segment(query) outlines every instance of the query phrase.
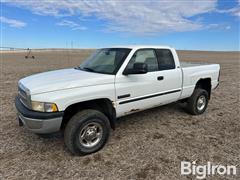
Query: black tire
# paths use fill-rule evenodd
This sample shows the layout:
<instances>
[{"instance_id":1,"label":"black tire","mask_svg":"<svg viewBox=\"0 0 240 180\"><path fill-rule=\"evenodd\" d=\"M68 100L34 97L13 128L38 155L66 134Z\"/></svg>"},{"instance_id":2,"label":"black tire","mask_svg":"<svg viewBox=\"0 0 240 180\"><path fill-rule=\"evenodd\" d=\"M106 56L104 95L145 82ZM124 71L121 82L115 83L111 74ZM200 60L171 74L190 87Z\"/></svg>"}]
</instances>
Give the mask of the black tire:
<instances>
[{"instance_id":1,"label":"black tire","mask_svg":"<svg viewBox=\"0 0 240 180\"><path fill-rule=\"evenodd\" d=\"M187 112L193 115L199 115L205 112L206 109L208 104L209 96L207 91L203 89L198 88L196 89L195 89L192 95L187 101ZM199 109L198 106L198 101L200 97L203 98L205 98L205 103L204 107L203 107Z\"/></svg>"},{"instance_id":2,"label":"black tire","mask_svg":"<svg viewBox=\"0 0 240 180\"><path fill-rule=\"evenodd\" d=\"M64 133L64 140L65 144L71 153L75 155L81 155L79 156L90 154L95 152L101 149L106 143L108 139L110 132L110 124L108 118L102 113L96 110L88 109L79 112L74 115L69 121L66 126ZM101 137L97 144L92 147L86 147L83 142L79 142L81 141L79 136L81 132L87 126L91 124L92 123L97 124L101 128L102 134L101 132Z\"/></svg>"}]
</instances>

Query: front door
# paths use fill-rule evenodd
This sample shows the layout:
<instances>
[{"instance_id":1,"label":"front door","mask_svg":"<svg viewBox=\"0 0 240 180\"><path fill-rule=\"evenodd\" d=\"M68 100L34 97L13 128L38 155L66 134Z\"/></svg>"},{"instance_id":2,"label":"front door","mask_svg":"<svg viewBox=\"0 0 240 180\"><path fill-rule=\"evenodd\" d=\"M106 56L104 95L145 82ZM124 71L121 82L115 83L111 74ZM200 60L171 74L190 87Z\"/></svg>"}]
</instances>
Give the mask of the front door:
<instances>
[{"instance_id":1,"label":"front door","mask_svg":"<svg viewBox=\"0 0 240 180\"><path fill-rule=\"evenodd\" d=\"M132 74L126 75L120 74L116 76L115 84L116 92L116 102L118 107L117 110L117 116L121 116L127 114L150 107L155 103L156 105L155 98L146 98L149 96L156 94L158 91L157 85L158 69L159 69L158 64L156 53L154 49L141 49L136 51L125 68L129 69L133 68L133 64L139 62L146 63L148 66L148 73L144 74Z\"/></svg>"},{"instance_id":2,"label":"front door","mask_svg":"<svg viewBox=\"0 0 240 180\"><path fill-rule=\"evenodd\" d=\"M172 53L169 49L139 49L134 53L126 67L127 68L132 69L134 63L139 62L146 63L148 67L148 72L145 74L130 74L128 75L118 74L115 81L117 113L118 117L138 111L156 106L173 102L179 99L181 93L182 79L182 73L180 68L176 67L174 59Z\"/></svg>"}]
</instances>

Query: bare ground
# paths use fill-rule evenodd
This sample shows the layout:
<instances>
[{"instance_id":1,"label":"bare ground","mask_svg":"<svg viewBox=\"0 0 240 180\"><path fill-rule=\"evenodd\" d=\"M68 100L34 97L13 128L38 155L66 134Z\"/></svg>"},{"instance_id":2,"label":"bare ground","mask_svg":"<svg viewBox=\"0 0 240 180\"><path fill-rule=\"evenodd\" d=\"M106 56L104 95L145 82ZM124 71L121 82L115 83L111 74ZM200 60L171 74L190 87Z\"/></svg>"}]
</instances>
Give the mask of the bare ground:
<instances>
[{"instance_id":1,"label":"bare ground","mask_svg":"<svg viewBox=\"0 0 240 180\"><path fill-rule=\"evenodd\" d=\"M240 179L240 137L239 98L239 76L240 52L211 52L189 51L179 51L181 60L215 63L221 64L221 75L220 86L214 91L208 108L205 114L198 116L193 116L186 114L178 104L173 104L148 110L119 119L116 130L111 133L110 140L102 150L94 154L83 157L72 156L68 151L64 145L63 138L61 134L56 135L48 138L43 138L29 132L23 128L18 126L14 104L14 98L17 92L17 81L21 78L39 72L61 68L77 66L91 52L90 50L70 51L34 52L35 59L25 59L26 52L18 53L2 53L0 61L1 65L0 104L0 179L121 179L161 179L165 180L184 179L191 179L195 177L191 176L180 176L180 162L184 160L191 161L195 160L200 164L205 164L210 161L216 164L231 165L238 165L238 176L223 176L222 179ZM220 179L219 175L209 179Z\"/></svg>"}]
</instances>

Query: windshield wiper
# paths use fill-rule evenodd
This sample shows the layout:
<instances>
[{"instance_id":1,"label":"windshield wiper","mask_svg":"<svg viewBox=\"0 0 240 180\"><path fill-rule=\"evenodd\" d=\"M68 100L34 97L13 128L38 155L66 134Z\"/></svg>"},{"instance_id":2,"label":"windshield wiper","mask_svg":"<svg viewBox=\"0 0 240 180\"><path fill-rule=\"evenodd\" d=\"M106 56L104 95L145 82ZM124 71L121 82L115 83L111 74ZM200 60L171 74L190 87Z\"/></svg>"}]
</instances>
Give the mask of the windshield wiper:
<instances>
[{"instance_id":1,"label":"windshield wiper","mask_svg":"<svg viewBox=\"0 0 240 180\"><path fill-rule=\"evenodd\" d=\"M95 70L91 68L87 67L84 67L81 69L86 70L90 72L95 72Z\"/></svg>"},{"instance_id":2,"label":"windshield wiper","mask_svg":"<svg viewBox=\"0 0 240 180\"><path fill-rule=\"evenodd\" d=\"M76 66L78 67L75 67L73 68L78 70L81 69L80 66Z\"/></svg>"},{"instance_id":3,"label":"windshield wiper","mask_svg":"<svg viewBox=\"0 0 240 180\"><path fill-rule=\"evenodd\" d=\"M83 67L79 66L74 68L77 69L84 70L90 72L95 72L95 70L91 68L87 67Z\"/></svg>"}]
</instances>

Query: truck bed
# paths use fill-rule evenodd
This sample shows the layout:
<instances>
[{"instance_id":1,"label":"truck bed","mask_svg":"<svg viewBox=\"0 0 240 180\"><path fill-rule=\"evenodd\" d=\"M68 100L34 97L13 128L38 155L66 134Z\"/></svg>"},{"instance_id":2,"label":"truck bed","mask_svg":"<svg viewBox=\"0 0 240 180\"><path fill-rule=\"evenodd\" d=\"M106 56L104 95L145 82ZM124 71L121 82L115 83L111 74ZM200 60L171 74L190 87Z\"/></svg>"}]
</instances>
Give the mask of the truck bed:
<instances>
[{"instance_id":1,"label":"truck bed","mask_svg":"<svg viewBox=\"0 0 240 180\"><path fill-rule=\"evenodd\" d=\"M209 63L205 63L193 62L180 62L180 66L183 68L190 67L200 66L207 65L211 65Z\"/></svg>"},{"instance_id":2,"label":"truck bed","mask_svg":"<svg viewBox=\"0 0 240 180\"><path fill-rule=\"evenodd\" d=\"M183 88L181 98L185 98L189 97L192 93L198 80L202 78L203 79L209 78L211 81L211 86L213 90L217 85L218 83L219 72L220 66L217 64L202 63L184 62L180 62L180 65L182 70L183 78L183 82L182 86Z\"/></svg>"}]
</instances>

